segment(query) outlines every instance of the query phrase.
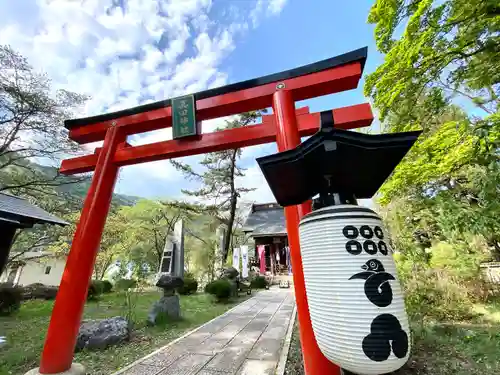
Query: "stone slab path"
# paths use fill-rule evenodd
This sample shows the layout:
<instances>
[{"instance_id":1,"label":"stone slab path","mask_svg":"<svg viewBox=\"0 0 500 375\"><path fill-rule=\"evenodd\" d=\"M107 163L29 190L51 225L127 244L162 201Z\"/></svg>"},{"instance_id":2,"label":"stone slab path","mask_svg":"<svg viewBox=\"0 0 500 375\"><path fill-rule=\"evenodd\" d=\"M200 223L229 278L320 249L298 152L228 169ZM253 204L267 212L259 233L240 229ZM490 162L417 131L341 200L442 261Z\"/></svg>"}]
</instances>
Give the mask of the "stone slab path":
<instances>
[{"instance_id":1,"label":"stone slab path","mask_svg":"<svg viewBox=\"0 0 500 375\"><path fill-rule=\"evenodd\" d=\"M174 343L146 357L116 374L127 375L273 375L277 366L295 305L293 289L277 289L273 289L259 292L256 296L242 303L231 310Z\"/></svg>"}]
</instances>

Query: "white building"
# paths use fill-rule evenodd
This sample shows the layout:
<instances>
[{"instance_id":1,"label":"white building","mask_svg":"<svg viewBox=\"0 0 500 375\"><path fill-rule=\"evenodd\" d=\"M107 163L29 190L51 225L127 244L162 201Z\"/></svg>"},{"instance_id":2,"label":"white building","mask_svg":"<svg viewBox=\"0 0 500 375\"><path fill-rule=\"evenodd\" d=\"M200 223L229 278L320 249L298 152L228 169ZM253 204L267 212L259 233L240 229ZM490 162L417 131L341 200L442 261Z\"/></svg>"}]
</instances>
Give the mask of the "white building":
<instances>
[{"instance_id":1,"label":"white building","mask_svg":"<svg viewBox=\"0 0 500 375\"><path fill-rule=\"evenodd\" d=\"M0 277L0 283L8 282L16 285L25 286L35 283L39 283L50 286L59 286L65 266L66 260L66 256L55 256L51 253L37 252L27 252L9 264Z\"/></svg>"}]
</instances>

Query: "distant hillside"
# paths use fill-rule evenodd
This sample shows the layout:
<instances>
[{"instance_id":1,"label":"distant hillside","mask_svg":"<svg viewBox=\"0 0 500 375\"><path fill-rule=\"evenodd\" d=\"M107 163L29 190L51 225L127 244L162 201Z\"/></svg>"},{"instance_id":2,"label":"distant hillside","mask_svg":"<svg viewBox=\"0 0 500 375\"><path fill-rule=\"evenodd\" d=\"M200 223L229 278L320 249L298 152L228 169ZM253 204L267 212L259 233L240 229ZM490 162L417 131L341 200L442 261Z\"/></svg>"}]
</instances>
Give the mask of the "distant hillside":
<instances>
[{"instance_id":1,"label":"distant hillside","mask_svg":"<svg viewBox=\"0 0 500 375\"><path fill-rule=\"evenodd\" d=\"M67 184L61 185L55 190L77 197L84 199L90 186L91 178L90 176L89 179L82 182L71 183ZM114 193L113 196L113 203L117 205L121 205L130 206L134 205L137 201L141 199L140 197L121 194ZM36 164L36 167L46 175L51 177L57 175L57 169L53 167L44 166ZM72 181L77 181L81 179L79 177L67 176L61 176L60 178L69 182Z\"/></svg>"},{"instance_id":2,"label":"distant hillside","mask_svg":"<svg viewBox=\"0 0 500 375\"><path fill-rule=\"evenodd\" d=\"M20 163L24 167L12 166L0 170L0 187L2 184L9 185L13 176L26 174L28 170L29 170L36 175L48 180L55 178L57 176L58 172L57 168L38 164L23 159ZM90 185L90 176L87 180L81 181L81 176L63 176L61 175L56 178L64 184L56 187L57 192L65 193L74 197L84 199ZM132 206L141 198L138 197L120 194L113 194L113 204L120 205ZM71 182L78 181L80 182L71 183Z\"/></svg>"}]
</instances>

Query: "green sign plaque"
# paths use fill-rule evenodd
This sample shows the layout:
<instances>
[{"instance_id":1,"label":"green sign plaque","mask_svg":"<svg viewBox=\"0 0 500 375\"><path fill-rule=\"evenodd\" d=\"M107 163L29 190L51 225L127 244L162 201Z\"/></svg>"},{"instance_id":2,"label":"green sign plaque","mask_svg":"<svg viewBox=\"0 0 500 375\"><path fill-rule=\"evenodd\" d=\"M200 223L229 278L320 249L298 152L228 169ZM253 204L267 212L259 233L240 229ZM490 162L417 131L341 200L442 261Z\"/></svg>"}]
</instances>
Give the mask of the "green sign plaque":
<instances>
[{"instance_id":1,"label":"green sign plaque","mask_svg":"<svg viewBox=\"0 0 500 375\"><path fill-rule=\"evenodd\" d=\"M173 139L177 139L185 137L194 136L199 134L199 127L196 121L196 113L194 95L182 96L184 97L175 98L171 100L172 116L172 127Z\"/></svg>"}]
</instances>

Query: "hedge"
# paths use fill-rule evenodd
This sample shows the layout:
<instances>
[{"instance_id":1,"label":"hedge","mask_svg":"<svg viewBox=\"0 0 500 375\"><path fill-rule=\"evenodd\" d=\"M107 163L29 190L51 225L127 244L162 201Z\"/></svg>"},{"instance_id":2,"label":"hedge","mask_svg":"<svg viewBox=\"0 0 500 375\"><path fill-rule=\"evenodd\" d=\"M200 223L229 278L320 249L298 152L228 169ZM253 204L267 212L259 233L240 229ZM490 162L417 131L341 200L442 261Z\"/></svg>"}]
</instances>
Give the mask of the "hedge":
<instances>
[{"instance_id":1,"label":"hedge","mask_svg":"<svg viewBox=\"0 0 500 375\"><path fill-rule=\"evenodd\" d=\"M49 286L39 283L36 283L25 286L23 289L23 300L35 299L54 300L56 297L59 288L56 286Z\"/></svg>"},{"instance_id":2,"label":"hedge","mask_svg":"<svg viewBox=\"0 0 500 375\"><path fill-rule=\"evenodd\" d=\"M22 298L22 288L14 286L10 284L0 284L0 316L8 316L19 310L21 304Z\"/></svg>"},{"instance_id":3,"label":"hedge","mask_svg":"<svg viewBox=\"0 0 500 375\"><path fill-rule=\"evenodd\" d=\"M109 281L108 280L104 280L102 281L103 285L103 293L109 293L111 292L113 288L113 284Z\"/></svg>"},{"instance_id":4,"label":"hedge","mask_svg":"<svg viewBox=\"0 0 500 375\"><path fill-rule=\"evenodd\" d=\"M188 295L192 294L196 292L198 288L198 284L197 280L191 277L184 277L184 285L181 287L177 289L178 293L182 295Z\"/></svg>"},{"instance_id":5,"label":"hedge","mask_svg":"<svg viewBox=\"0 0 500 375\"><path fill-rule=\"evenodd\" d=\"M92 280L89 286L87 296L87 300L96 300L103 293L105 289L104 282L100 280Z\"/></svg>"},{"instance_id":6,"label":"hedge","mask_svg":"<svg viewBox=\"0 0 500 375\"><path fill-rule=\"evenodd\" d=\"M205 292L215 296L217 302L221 302L226 301L230 298L232 290L232 284L227 280L223 279L219 279L207 284L205 288Z\"/></svg>"},{"instance_id":7,"label":"hedge","mask_svg":"<svg viewBox=\"0 0 500 375\"><path fill-rule=\"evenodd\" d=\"M266 288L267 284L267 282L264 276L254 276L256 277L252 279L250 284L251 288L258 289L262 289Z\"/></svg>"}]
</instances>

